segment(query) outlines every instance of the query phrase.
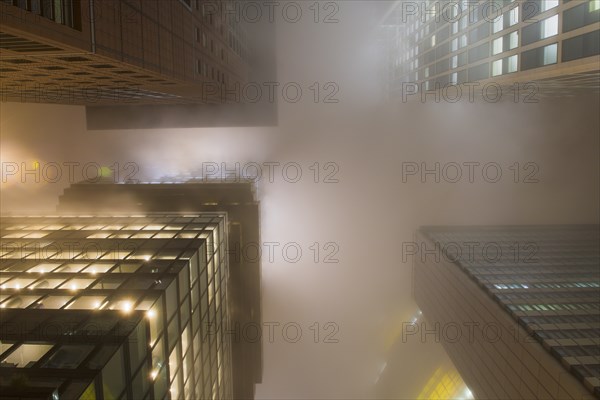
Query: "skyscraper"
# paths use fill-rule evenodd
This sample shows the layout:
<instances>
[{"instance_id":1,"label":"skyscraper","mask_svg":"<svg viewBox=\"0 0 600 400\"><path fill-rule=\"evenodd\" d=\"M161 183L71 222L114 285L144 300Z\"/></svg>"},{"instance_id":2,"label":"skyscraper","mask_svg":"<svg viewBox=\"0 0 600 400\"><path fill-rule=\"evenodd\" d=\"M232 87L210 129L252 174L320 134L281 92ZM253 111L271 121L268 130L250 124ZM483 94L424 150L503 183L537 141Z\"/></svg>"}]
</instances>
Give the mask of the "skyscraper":
<instances>
[{"instance_id":1,"label":"skyscraper","mask_svg":"<svg viewBox=\"0 0 600 400\"><path fill-rule=\"evenodd\" d=\"M260 328L262 323L261 296L260 258L255 251L260 244L259 225L259 203L255 200L254 187L251 182L233 182L197 180L187 178L169 178L155 183L121 184L114 183L110 179L106 182L74 184L65 190L59 201L58 211L83 213L96 212L226 212L228 219L227 255L229 264L229 295L228 299L230 307L233 367L233 394L236 399L254 399L255 384L262 382L262 340L248 340L238 333L247 329Z\"/></svg>"},{"instance_id":2,"label":"skyscraper","mask_svg":"<svg viewBox=\"0 0 600 400\"><path fill-rule=\"evenodd\" d=\"M492 84L523 91L547 94L599 88L600 22L600 1L518 0L451 1L450 0L395 1L382 23L388 52L388 74L386 78L391 97L410 93L432 91L467 83L480 85ZM536 86L523 86L534 81Z\"/></svg>"},{"instance_id":3,"label":"skyscraper","mask_svg":"<svg viewBox=\"0 0 600 400\"><path fill-rule=\"evenodd\" d=\"M227 291L228 272L226 252L226 215L217 213L113 215L3 216L0 233L2 241L0 264L1 373L0 390L5 398L66 399L94 399L231 398L232 390L230 337L226 332L229 318Z\"/></svg>"},{"instance_id":4,"label":"skyscraper","mask_svg":"<svg viewBox=\"0 0 600 400\"><path fill-rule=\"evenodd\" d=\"M422 325L410 327L411 334L421 335L422 340L440 340L476 399L518 398L589 399L600 396L600 282L599 227L595 225L570 226L430 227L422 228L417 235L413 250L418 249L414 262L414 294L426 320Z\"/></svg>"},{"instance_id":5,"label":"skyscraper","mask_svg":"<svg viewBox=\"0 0 600 400\"><path fill-rule=\"evenodd\" d=\"M247 41L238 17L225 18L236 5L226 1L192 0L161 1L91 0L10 0L0 2L0 71L2 75L1 100L32 102L95 105L167 104L220 103L230 100L219 95L221 86L233 87L247 83L249 71Z\"/></svg>"}]
</instances>

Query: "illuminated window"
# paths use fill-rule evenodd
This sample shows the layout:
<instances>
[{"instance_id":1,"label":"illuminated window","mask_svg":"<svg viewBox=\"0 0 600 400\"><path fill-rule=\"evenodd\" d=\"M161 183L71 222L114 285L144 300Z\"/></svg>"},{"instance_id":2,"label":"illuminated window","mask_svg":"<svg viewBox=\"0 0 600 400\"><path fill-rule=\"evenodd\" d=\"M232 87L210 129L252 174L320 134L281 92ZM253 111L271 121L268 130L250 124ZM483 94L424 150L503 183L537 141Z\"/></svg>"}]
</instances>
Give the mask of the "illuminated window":
<instances>
[{"instance_id":1,"label":"illuminated window","mask_svg":"<svg viewBox=\"0 0 600 400\"><path fill-rule=\"evenodd\" d=\"M500 31L504 29L503 28L504 20L503 15L499 15L493 22L493 33L501 32Z\"/></svg>"},{"instance_id":2,"label":"illuminated window","mask_svg":"<svg viewBox=\"0 0 600 400\"><path fill-rule=\"evenodd\" d=\"M73 298L70 296L49 296L38 301L38 308L49 309L57 309L61 308Z\"/></svg>"},{"instance_id":3,"label":"illuminated window","mask_svg":"<svg viewBox=\"0 0 600 400\"><path fill-rule=\"evenodd\" d=\"M25 368L30 367L47 353L53 346L48 344L23 344L1 361L1 366L9 366L21 368Z\"/></svg>"},{"instance_id":4,"label":"illuminated window","mask_svg":"<svg viewBox=\"0 0 600 400\"><path fill-rule=\"evenodd\" d=\"M517 47L518 47L518 31L515 31L509 34L509 49L511 49L511 50Z\"/></svg>"},{"instance_id":5,"label":"illuminated window","mask_svg":"<svg viewBox=\"0 0 600 400\"><path fill-rule=\"evenodd\" d=\"M71 309L79 309L92 310L100 308L105 300L105 296L81 296L67 306L66 308Z\"/></svg>"},{"instance_id":6,"label":"illuminated window","mask_svg":"<svg viewBox=\"0 0 600 400\"><path fill-rule=\"evenodd\" d=\"M154 224L156 225L147 225L147 226L142 229L144 230L160 230L165 226L163 225L158 225Z\"/></svg>"},{"instance_id":7,"label":"illuminated window","mask_svg":"<svg viewBox=\"0 0 600 400\"><path fill-rule=\"evenodd\" d=\"M2 308L7 308L22 309L26 308L30 306L34 303L39 300L40 296L25 296L15 295L2 303Z\"/></svg>"},{"instance_id":8,"label":"illuminated window","mask_svg":"<svg viewBox=\"0 0 600 400\"><path fill-rule=\"evenodd\" d=\"M551 17L542 21L542 30L541 39L544 39L558 34L558 15L555 15Z\"/></svg>"},{"instance_id":9,"label":"illuminated window","mask_svg":"<svg viewBox=\"0 0 600 400\"><path fill-rule=\"evenodd\" d=\"M56 288L62 284L65 280L66 279L56 278L47 278L49 279L44 278L37 281L36 280L35 284L31 286L36 289L52 289Z\"/></svg>"},{"instance_id":10,"label":"illuminated window","mask_svg":"<svg viewBox=\"0 0 600 400\"><path fill-rule=\"evenodd\" d=\"M503 50L503 38L501 37L494 40L492 46L492 53L493 55L500 54Z\"/></svg>"},{"instance_id":11,"label":"illuminated window","mask_svg":"<svg viewBox=\"0 0 600 400\"><path fill-rule=\"evenodd\" d=\"M43 230L59 230L65 227L63 226L65 225L50 225L45 227L44 226Z\"/></svg>"},{"instance_id":12,"label":"illuminated window","mask_svg":"<svg viewBox=\"0 0 600 400\"><path fill-rule=\"evenodd\" d=\"M102 229L104 225L88 225L81 229L83 230L100 230Z\"/></svg>"},{"instance_id":13,"label":"illuminated window","mask_svg":"<svg viewBox=\"0 0 600 400\"><path fill-rule=\"evenodd\" d=\"M110 235L110 233L95 233L88 236L86 237L89 239L101 239L108 238Z\"/></svg>"},{"instance_id":14,"label":"illuminated window","mask_svg":"<svg viewBox=\"0 0 600 400\"><path fill-rule=\"evenodd\" d=\"M136 233L130 238L135 239L147 239L152 237L154 235L151 233Z\"/></svg>"},{"instance_id":15,"label":"illuminated window","mask_svg":"<svg viewBox=\"0 0 600 400\"><path fill-rule=\"evenodd\" d=\"M162 232L154 235L153 238L158 239L167 239L172 238L176 235L175 234L174 232Z\"/></svg>"},{"instance_id":16,"label":"illuminated window","mask_svg":"<svg viewBox=\"0 0 600 400\"><path fill-rule=\"evenodd\" d=\"M71 263L63 266L57 269L55 272L68 273L76 273L80 271L88 265L87 263Z\"/></svg>"},{"instance_id":17,"label":"illuminated window","mask_svg":"<svg viewBox=\"0 0 600 400\"><path fill-rule=\"evenodd\" d=\"M87 288L90 285L95 281L94 279L74 278L71 279L60 286L60 289L67 289L73 291L75 291Z\"/></svg>"},{"instance_id":18,"label":"illuminated window","mask_svg":"<svg viewBox=\"0 0 600 400\"><path fill-rule=\"evenodd\" d=\"M518 23L519 21L519 8L520 7L516 6L509 11L509 26L512 26Z\"/></svg>"},{"instance_id":19,"label":"illuminated window","mask_svg":"<svg viewBox=\"0 0 600 400\"><path fill-rule=\"evenodd\" d=\"M106 272L111 269L114 265L113 263L93 263L88 267L84 270L82 272L91 274L102 273Z\"/></svg>"},{"instance_id":20,"label":"illuminated window","mask_svg":"<svg viewBox=\"0 0 600 400\"><path fill-rule=\"evenodd\" d=\"M34 267L29 269L27 272L43 273L50 272L60 266L60 264L54 263L41 263Z\"/></svg>"},{"instance_id":21,"label":"illuminated window","mask_svg":"<svg viewBox=\"0 0 600 400\"><path fill-rule=\"evenodd\" d=\"M123 228L123 225L108 225L101 229L104 230L119 230Z\"/></svg>"},{"instance_id":22,"label":"illuminated window","mask_svg":"<svg viewBox=\"0 0 600 400\"><path fill-rule=\"evenodd\" d=\"M125 259L130 253L131 255L131 251L111 251L102 256L101 259L108 260L120 260Z\"/></svg>"},{"instance_id":23,"label":"illuminated window","mask_svg":"<svg viewBox=\"0 0 600 400\"><path fill-rule=\"evenodd\" d=\"M196 238L197 234L198 233L185 232L184 233L180 233L176 235L176 238L191 239L192 239Z\"/></svg>"},{"instance_id":24,"label":"illuminated window","mask_svg":"<svg viewBox=\"0 0 600 400\"><path fill-rule=\"evenodd\" d=\"M516 72L518 68L518 55L514 55L510 57L508 57L508 71L509 73Z\"/></svg>"},{"instance_id":25,"label":"illuminated window","mask_svg":"<svg viewBox=\"0 0 600 400\"><path fill-rule=\"evenodd\" d=\"M545 0L540 2L541 12L544 12L548 10L558 6L559 4L559 0Z\"/></svg>"},{"instance_id":26,"label":"illuminated window","mask_svg":"<svg viewBox=\"0 0 600 400\"><path fill-rule=\"evenodd\" d=\"M553 44L548 46L544 47L544 65L546 65L553 64L557 62L557 44Z\"/></svg>"},{"instance_id":27,"label":"illuminated window","mask_svg":"<svg viewBox=\"0 0 600 400\"><path fill-rule=\"evenodd\" d=\"M2 289L22 289L26 287L36 280L34 279L36 278L15 278L3 284L2 285Z\"/></svg>"}]
</instances>

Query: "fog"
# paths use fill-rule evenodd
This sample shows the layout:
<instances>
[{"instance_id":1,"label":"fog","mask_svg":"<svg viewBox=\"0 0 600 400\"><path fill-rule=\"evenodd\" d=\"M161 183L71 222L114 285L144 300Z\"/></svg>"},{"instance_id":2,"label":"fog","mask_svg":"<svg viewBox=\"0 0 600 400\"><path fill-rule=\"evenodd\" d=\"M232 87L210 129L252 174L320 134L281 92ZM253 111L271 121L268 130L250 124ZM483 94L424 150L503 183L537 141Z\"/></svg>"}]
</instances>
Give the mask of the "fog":
<instances>
[{"instance_id":1,"label":"fog","mask_svg":"<svg viewBox=\"0 0 600 400\"><path fill-rule=\"evenodd\" d=\"M377 37L377 24L385 10L385 3L341 2L336 24L316 24L308 17L296 23L280 22L277 27L277 82L298 82L304 90L302 99L294 104L280 99L278 127L86 131L84 107L2 102L1 111L1 156L3 162L74 162L107 165L134 163L140 167L134 178L150 180L203 168L209 162L246 165L276 163L272 183L264 174L257 184L257 195L261 205L261 241L276 244L273 259L269 259L265 245L262 262L263 321L275 324L274 339L264 338L264 382L257 387L257 398L373 398L380 367L388 359L389 337L400 322L409 321L418 309L411 295L411 260L402 261L400 244L411 241L415 230L422 225L597 223L599 219L599 132L597 96L541 99L535 105L512 102L404 103L386 100L380 84L382 50ZM62 192L71 182L64 176L55 183L10 177L2 183L1 212L53 211ZM487 181L477 166L471 183L465 175L455 183L446 177L403 175L404 163L431 168L468 162L500 164L503 176L495 183ZM426 343L423 347L406 344L401 356L417 367L441 351L438 343ZM338 86L337 103L314 102L309 85L331 82ZM401 384L403 393L388 394L411 399L421 388L419 379L407 379ZM303 331L296 344L282 336L281 326L295 322ZM288 243L296 243L303 252L299 260L281 250ZM517 182L509 167L519 162ZM283 165L296 162L295 167L282 174ZM298 164L302 175L294 182ZM423 367L424 376L433 370ZM530 172L533 181L524 181Z\"/></svg>"}]
</instances>

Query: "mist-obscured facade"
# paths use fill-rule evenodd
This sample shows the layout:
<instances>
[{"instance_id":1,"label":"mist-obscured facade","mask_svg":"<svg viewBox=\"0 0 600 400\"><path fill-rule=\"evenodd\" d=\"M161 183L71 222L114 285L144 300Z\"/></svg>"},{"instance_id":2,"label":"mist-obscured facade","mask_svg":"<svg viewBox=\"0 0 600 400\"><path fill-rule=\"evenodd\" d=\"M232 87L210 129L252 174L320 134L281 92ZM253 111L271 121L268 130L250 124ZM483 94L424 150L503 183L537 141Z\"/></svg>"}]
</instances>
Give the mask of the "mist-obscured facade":
<instances>
[{"instance_id":1,"label":"mist-obscured facade","mask_svg":"<svg viewBox=\"0 0 600 400\"><path fill-rule=\"evenodd\" d=\"M446 227L421 228L415 240L420 249L414 268L414 294L433 335L437 335L468 386L477 399L518 398L589 399L600 396L600 284L599 227L595 225L583 226Z\"/></svg>"},{"instance_id":2,"label":"mist-obscured facade","mask_svg":"<svg viewBox=\"0 0 600 400\"><path fill-rule=\"evenodd\" d=\"M600 76L600 2L596 0L585 1L557 0L489 0L479 1L422 0L420 1L396 1L383 22L383 31L387 48L389 69L386 79L391 97L408 93L431 91L468 83L495 84L516 89L529 92L560 93L594 89L598 91ZM535 81L537 90L523 85ZM453 92L447 96L456 97Z\"/></svg>"},{"instance_id":3,"label":"mist-obscured facade","mask_svg":"<svg viewBox=\"0 0 600 400\"><path fill-rule=\"evenodd\" d=\"M214 213L172 214L46 216L3 216L1 221L0 300L2 327L0 331L2 376L0 383L3 398L86 399L135 399L232 398L231 345L227 329L229 322L227 294L228 271L225 244L227 239L225 215Z\"/></svg>"}]
</instances>

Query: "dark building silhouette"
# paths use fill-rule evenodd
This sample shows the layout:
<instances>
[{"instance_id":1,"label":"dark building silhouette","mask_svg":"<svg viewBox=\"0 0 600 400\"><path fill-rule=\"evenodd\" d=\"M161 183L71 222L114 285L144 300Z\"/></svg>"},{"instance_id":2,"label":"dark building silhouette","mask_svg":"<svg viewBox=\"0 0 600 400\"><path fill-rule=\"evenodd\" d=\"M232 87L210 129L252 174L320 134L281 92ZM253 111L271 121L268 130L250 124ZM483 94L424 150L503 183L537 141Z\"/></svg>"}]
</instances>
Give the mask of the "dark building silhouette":
<instances>
[{"instance_id":1,"label":"dark building silhouette","mask_svg":"<svg viewBox=\"0 0 600 400\"><path fill-rule=\"evenodd\" d=\"M50 103L98 105L221 103L227 99L214 95L217 87L243 85L248 79L249 68L246 38L238 18L226 18L226 9L233 7L231 1L161 0L23 0L0 2L1 27L0 32L0 66L3 100Z\"/></svg>"},{"instance_id":2,"label":"dark building silhouette","mask_svg":"<svg viewBox=\"0 0 600 400\"><path fill-rule=\"evenodd\" d=\"M275 24L262 17L258 22L247 15L244 0L4 0L0 2L0 101L85 105L87 127L92 130L178 127L255 126L274 125L277 121L277 102L269 100L265 83L276 81L275 62ZM266 93L255 97L256 88Z\"/></svg>"},{"instance_id":3,"label":"dark building silhouette","mask_svg":"<svg viewBox=\"0 0 600 400\"><path fill-rule=\"evenodd\" d=\"M186 183L125 184L103 183L83 183L75 184L65 190L59 200L58 211L63 212L191 212L227 212L229 233L228 241L229 279L229 306L232 325L233 390L234 398L249 399L254 397L255 384L262 381L262 347L261 340L249 340L240 335L247 327L261 327L262 319L261 312L260 261L251 250L259 244L259 206L255 199L253 184L249 182L230 183L218 182L206 182L190 180Z\"/></svg>"},{"instance_id":4,"label":"dark building silhouette","mask_svg":"<svg viewBox=\"0 0 600 400\"><path fill-rule=\"evenodd\" d=\"M419 329L427 335L438 337L476 399L520 398L559 399L590 399L600 396L599 340L600 336L600 282L599 227L595 225L572 226L439 227L420 228L415 242L419 250L414 267L414 295L428 323Z\"/></svg>"}]
</instances>

